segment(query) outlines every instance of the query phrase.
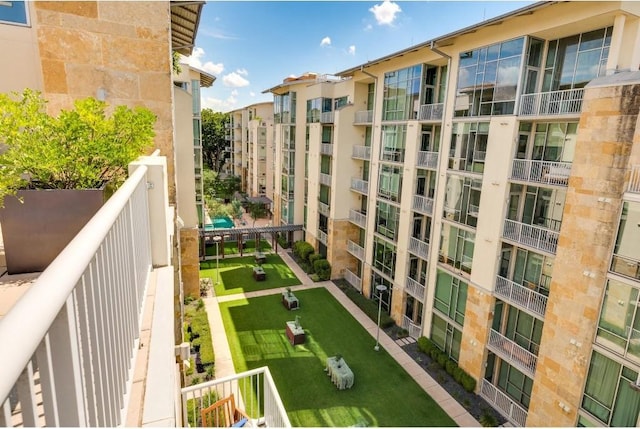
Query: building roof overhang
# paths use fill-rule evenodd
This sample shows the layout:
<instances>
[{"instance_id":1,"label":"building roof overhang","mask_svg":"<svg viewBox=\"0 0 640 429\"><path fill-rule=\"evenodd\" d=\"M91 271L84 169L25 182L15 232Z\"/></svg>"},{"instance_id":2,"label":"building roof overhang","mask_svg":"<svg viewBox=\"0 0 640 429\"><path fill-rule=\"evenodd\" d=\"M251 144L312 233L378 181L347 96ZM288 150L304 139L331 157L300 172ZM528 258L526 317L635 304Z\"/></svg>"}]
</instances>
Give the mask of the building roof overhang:
<instances>
[{"instance_id":1,"label":"building roof overhang","mask_svg":"<svg viewBox=\"0 0 640 429\"><path fill-rule=\"evenodd\" d=\"M201 10L206 1L170 0L171 16L171 26L172 50L178 52L183 55L190 56L195 45L195 40L200 20Z\"/></svg>"}]
</instances>

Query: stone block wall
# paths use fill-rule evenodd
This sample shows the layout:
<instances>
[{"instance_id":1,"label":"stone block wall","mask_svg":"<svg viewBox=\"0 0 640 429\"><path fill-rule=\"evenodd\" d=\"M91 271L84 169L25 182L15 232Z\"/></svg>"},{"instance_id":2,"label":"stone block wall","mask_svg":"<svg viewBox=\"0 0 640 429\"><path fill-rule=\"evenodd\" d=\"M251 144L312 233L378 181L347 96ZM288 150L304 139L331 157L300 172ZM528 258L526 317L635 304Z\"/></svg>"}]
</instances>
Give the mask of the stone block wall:
<instances>
[{"instance_id":1,"label":"stone block wall","mask_svg":"<svg viewBox=\"0 0 640 429\"><path fill-rule=\"evenodd\" d=\"M327 252L327 259L330 263L332 269L331 278L342 278L344 275L344 269L347 268L353 272L356 272L356 263L354 258L347 250L347 240L351 240L357 242L358 232L359 228L347 220L329 218L329 230Z\"/></svg>"},{"instance_id":2,"label":"stone block wall","mask_svg":"<svg viewBox=\"0 0 640 429\"><path fill-rule=\"evenodd\" d=\"M481 381L484 376L486 356L487 351L486 346L488 342L490 329L493 321L493 310L495 303L495 298L484 289L475 287L469 283L468 287L464 323L460 349L459 366L477 380L476 390L480 389Z\"/></svg>"},{"instance_id":3,"label":"stone block wall","mask_svg":"<svg viewBox=\"0 0 640 429\"><path fill-rule=\"evenodd\" d=\"M198 228L180 228L180 250L181 254L180 259L182 271L183 292L184 296L190 296L196 298L200 297L199 290L199 232Z\"/></svg>"}]
</instances>

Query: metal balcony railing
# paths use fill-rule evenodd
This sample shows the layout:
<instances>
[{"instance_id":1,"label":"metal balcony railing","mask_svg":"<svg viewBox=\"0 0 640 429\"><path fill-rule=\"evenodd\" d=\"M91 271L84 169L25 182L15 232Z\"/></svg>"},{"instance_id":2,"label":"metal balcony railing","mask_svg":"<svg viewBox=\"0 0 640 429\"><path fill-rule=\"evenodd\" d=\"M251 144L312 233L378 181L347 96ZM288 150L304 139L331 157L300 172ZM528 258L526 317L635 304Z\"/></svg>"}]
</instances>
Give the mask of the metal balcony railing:
<instances>
[{"instance_id":1,"label":"metal balcony railing","mask_svg":"<svg viewBox=\"0 0 640 429\"><path fill-rule=\"evenodd\" d=\"M353 146L352 151L352 158L354 158L366 160L370 160L371 158L371 147L367 146L355 145L357 146Z\"/></svg>"},{"instance_id":2,"label":"metal balcony railing","mask_svg":"<svg viewBox=\"0 0 640 429\"><path fill-rule=\"evenodd\" d=\"M320 173L319 176L319 183L327 186L331 186L331 184L332 178L330 174L322 173Z\"/></svg>"},{"instance_id":3,"label":"metal balcony railing","mask_svg":"<svg viewBox=\"0 0 640 429\"><path fill-rule=\"evenodd\" d=\"M414 195L412 202L412 209L423 214L432 215L433 209L434 199L430 198L420 195Z\"/></svg>"},{"instance_id":4,"label":"metal balcony railing","mask_svg":"<svg viewBox=\"0 0 640 429\"><path fill-rule=\"evenodd\" d=\"M584 88L572 89L521 95L519 103L519 115L524 116L548 116L559 115L580 114L584 95Z\"/></svg>"},{"instance_id":5,"label":"metal balcony railing","mask_svg":"<svg viewBox=\"0 0 640 429\"><path fill-rule=\"evenodd\" d=\"M421 105L418 114L418 121L437 121L442 120L443 115L443 111L444 103L437 103L435 104L429 104Z\"/></svg>"},{"instance_id":6,"label":"metal balcony railing","mask_svg":"<svg viewBox=\"0 0 640 429\"><path fill-rule=\"evenodd\" d=\"M621 275L635 279L640 280L640 260L637 258L631 258L620 255L614 254L612 260L610 271L614 272Z\"/></svg>"},{"instance_id":7,"label":"metal balcony railing","mask_svg":"<svg viewBox=\"0 0 640 429\"><path fill-rule=\"evenodd\" d=\"M354 242L348 239L347 244L347 248L348 252L355 256L357 258L362 261L364 261L365 253L365 249Z\"/></svg>"},{"instance_id":8,"label":"metal balcony railing","mask_svg":"<svg viewBox=\"0 0 640 429\"><path fill-rule=\"evenodd\" d=\"M320 115L320 123L333 123L334 121L334 112L332 111L330 112L322 112Z\"/></svg>"},{"instance_id":9,"label":"metal balcony railing","mask_svg":"<svg viewBox=\"0 0 640 429\"><path fill-rule=\"evenodd\" d=\"M402 324L402 328L407 330L412 338L417 339L422 335L422 329L421 325L417 324L410 319L410 318L406 316L407 315L403 316Z\"/></svg>"},{"instance_id":10,"label":"metal balcony railing","mask_svg":"<svg viewBox=\"0 0 640 429\"><path fill-rule=\"evenodd\" d=\"M360 292L362 291L362 282L360 277L359 277L354 273L348 269L345 269L344 277L346 281L348 281L354 288Z\"/></svg>"},{"instance_id":11,"label":"metal balcony railing","mask_svg":"<svg viewBox=\"0 0 640 429\"><path fill-rule=\"evenodd\" d=\"M481 162L485 161L486 157L486 151L476 150L474 150L472 155L474 161L481 161Z\"/></svg>"},{"instance_id":12,"label":"metal balcony railing","mask_svg":"<svg viewBox=\"0 0 640 429\"><path fill-rule=\"evenodd\" d=\"M425 260L428 260L429 247L428 243L418 239L414 237L410 237L408 250L418 256Z\"/></svg>"},{"instance_id":13,"label":"metal balcony railing","mask_svg":"<svg viewBox=\"0 0 640 429\"><path fill-rule=\"evenodd\" d=\"M329 217L330 211L330 206L327 204L320 201L318 201L318 212L323 215Z\"/></svg>"},{"instance_id":14,"label":"metal balcony railing","mask_svg":"<svg viewBox=\"0 0 640 429\"><path fill-rule=\"evenodd\" d=\"M419 151L418 153L416 165L418 167L422 167L432 169L437 169L439 153L437 152Z\"/></svg>"},{"instance_id":15,"label":"metal balcony railing","mask_svg":"<svg viewBox=\"0 0 640 429\"><path fill-rule=\"evenodd\" d=\"M490 332L488 347L495 353L510 364L515 366L533 379L537 361L537 356L500 333L492 329Z\"/></svg>"},{"instance_id":16,"label":"metal balcony railing","mask_svg":"<svg viewBox=\"0 0 640 429\"><path fill-rule=\"evenodd\" d=\"M405 291L412 296L424 304L426 290L426 286L422 284L416 280L408 276L405 287Z\"/></svg>"},{"instance_id":17,"label":"metal balcony railing","mask_svg":"<svg viewBox=\"0 0 640 429\"><path fill-rule=\"evenodd\" d=\"M318 233L317 237L319 241L326 245L328 244L328 238L327 233L319 229L318 228Z\"/></svg>"},{"instance_id":18,"label":"metal balcony railing","mask_svg":"<svg viewBox=\"0 0 640 429\"><path fill-rule=\"evenodd\" d=\"M636 193L640 193L640 165L636 165L631 168L631 172L629 181L627 189L628 192Z\"/></svg>"},{"instance_id":19,"label":"metal balcony railing","mask_svg":"<svg viewBox=\"0 0 640 429\"><path fill-rule=\"evenodd\" d=\"M373 110L367 110L363 111L359 111L355 112L354 123L357 124L369 124L373 122Z\"/></svg>"},{"instance_id":20,"label":"metal balcony railing","mask_svg":"<svg viewBox=\"0 0 640 429\"><path fill-rule=\"evenodd\" d=\"M528 413L527 410L493 385L488 380L483 379L481 384L480 395L496 408L503 415L513 424L519 427L525 427Z\"/></svg>"},{"instance_id":21,"label":"metal balcony railing","mask_svg":"<svg viewBox=\"0 0 640 429\"><path fill-rule=\"evenodd\" d=\"M202 427L201 410L217 401L233 394L236 406L244 411L249 417L251 421L250 427L292 427L268 367L262 367L256 369L217 379L207 382L183 388L181 392L183 416L183 424L177 426L186 427Z\"/></svg>"},{"instance_id":22,"label":"metal balcony railing","mask_svg":"<svg viewBox=\"0 0 640 429\"><path fill-rule=\"evenodd\" d=\"M503 231L503 237L521 244L550 253L555 254L559 236L559 232L537 226L525 224L513 220L505 219Z\"/></svg>"},{"instance_id":23,"label":"metal balcony railing","mask_svg":"<svg viewBox=\"0 0 640 429\"><path fill-rule=\"evenodd\" d=\"M514 159L512 165L511 179L537 183L567 186L572 164L567 162L556 162L532 160Z\"/></svg>"},{"instance_id":24,"label":"metal balcony railing","mask_svg":"<svg viewBox=\"0 0 640 429\"><path fill-rule=\"evenodd\" d=\"M332 155L333 153L333 144L326 143L322 143L320 146L320 153L324 155Z\"/></svg>"},{"instance_id":25,"label":"metal balcony railing","mask_svg":"<svg viewBox=\"0 0 640 429\"><path fill-rule=\"evenodd\" d=\"M495 294L502 299L507 302L528 310L543 318L544 318L548 299L546 296L540 293L500 276L497 276Z\"/></svg>"},{"instance_id":26,"label":"metal balcony railing","mask_svg":"<svg viewBox=\"0 0 640 429\"><path fill-rule=\"evenodd\" d=\"M361 212L351 209L349 212L349 221L362 228L366 228L367 216Z\"/></svg>"},{"instance_id":27,"label":"metal balcony railing","mask_svg":"<svg viewBox=\"0 0 640 429\"><path fill-rule=\"evenodd\" d=\"M479 213L479 206L477 205L469 204L468 207L468 214L475 217L478 217Z\"/></svg>"},{"instance_id":28,"label":"metal balcony railing","mask_svg":"<svg viewBox=\"0 0 640 429\"><path fill-rule=\"evenodd\" d=\"M351 178L351 184L350 188L355 191L365 195L368 195L368 189L369 185L368 181L356 178Z\"/></svg>"}]
</instances>

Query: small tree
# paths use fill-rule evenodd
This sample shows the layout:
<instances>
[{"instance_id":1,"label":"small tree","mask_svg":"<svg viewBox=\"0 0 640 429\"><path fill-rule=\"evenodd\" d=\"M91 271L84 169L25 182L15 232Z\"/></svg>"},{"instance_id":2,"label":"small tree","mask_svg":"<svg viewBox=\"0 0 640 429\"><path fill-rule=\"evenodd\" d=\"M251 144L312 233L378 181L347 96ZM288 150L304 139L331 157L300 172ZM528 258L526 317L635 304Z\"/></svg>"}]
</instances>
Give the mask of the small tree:
<instances>
[{"instance_id":1,"label":"small tree","mask_svg":"<svg viewBox=\"0 0 640 429\"><path fill-rule=\"evenodd\" d=\"M267 212L264 204L259 202L249 202L248 205L248 211L253 221L253 226L255 226L255 224L256 220L265 216Z\"/></svg>"},{"instance_id":2,"label":"small tree","mask_svg":"<svg viewBox=\"0 0 640 429\"><path fill-rule=\"evenodd\" d=\"M239 200L235 199L231 201L232 210L232 214L234 219L239 221L242 219L243 211L242 204Z\"/></svg>"}]
</instances>

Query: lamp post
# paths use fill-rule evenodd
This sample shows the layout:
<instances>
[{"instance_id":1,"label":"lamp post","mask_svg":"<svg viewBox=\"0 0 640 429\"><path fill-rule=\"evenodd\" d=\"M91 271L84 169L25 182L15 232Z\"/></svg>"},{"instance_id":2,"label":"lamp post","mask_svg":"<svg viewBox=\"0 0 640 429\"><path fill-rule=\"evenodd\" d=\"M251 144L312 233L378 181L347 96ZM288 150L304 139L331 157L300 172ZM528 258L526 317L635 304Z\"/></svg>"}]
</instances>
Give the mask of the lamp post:
<instances>
[{"instance_id":1,"label":"lamp post","mask_svg":"<svg viewBox=\"0 0 640 429\"><path fill-rule=\"evenodd\" d=\"M374 347L374 351L379 351L379 339L380 323L381 313L382 297L382 293L387 290L387 286L380 284L379 284L375 286L375 287L378 292L379 303L378 316L377 323L376 344Z\"/></svg>"},{"instance_id":2,"label":"lamp post","mask_svg":"<svg viewBox=\"0 0 640 429\"><path fill-rule=\"evenodd\" d=\"M219 242L223 239L219 236L214 236L213 239L216 245L216 283L214 284L218 285L220 276L219 271L219 256L220 258L219 251Z\"/></svg>"}]
</instances>

